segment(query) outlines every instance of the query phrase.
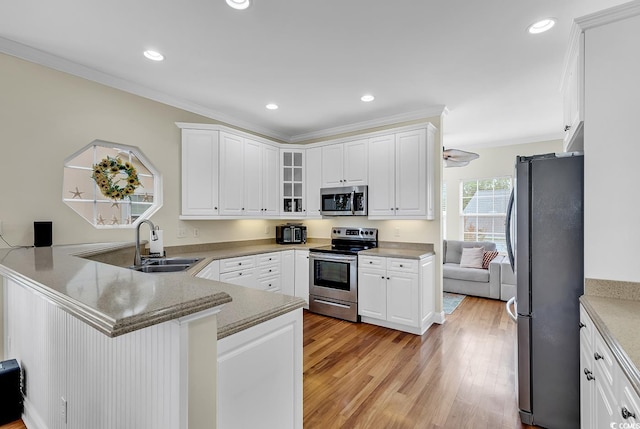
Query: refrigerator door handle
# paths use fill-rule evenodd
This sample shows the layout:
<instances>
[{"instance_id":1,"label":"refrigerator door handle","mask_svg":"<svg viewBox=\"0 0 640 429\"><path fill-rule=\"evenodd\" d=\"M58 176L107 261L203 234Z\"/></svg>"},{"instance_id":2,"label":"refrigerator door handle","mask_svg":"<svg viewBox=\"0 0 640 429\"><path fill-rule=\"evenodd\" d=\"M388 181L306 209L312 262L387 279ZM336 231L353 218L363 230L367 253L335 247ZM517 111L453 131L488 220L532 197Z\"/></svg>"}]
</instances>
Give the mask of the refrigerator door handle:
<instances>
[{"instance_id":1,"label":"refrigerator door handle","mask_svg":"<svg viewBox=\"0 0 640 429\"><path fill-rule=\"evenodd\" d=\"M506 303L506 311L511 319L515 322L517 322L517 306L516 297L511 297ZM514 311L510 311L512 306Z\"/></svg>"},{"instance_id":2,"label":"refrigerator door handle","mask_svg":"<svg viewBox=\"0 0 640 429\"><path fill-rule=\"evenodd\" d=\"M515 271L515 259L513 250L512 233L511 225L512 219L514 202L515 198L514 199L515 188L512 188L508 204L506 216L506 225L505 230L507 252L512 271L516 272Z\"/></svg>"}]
</instances>

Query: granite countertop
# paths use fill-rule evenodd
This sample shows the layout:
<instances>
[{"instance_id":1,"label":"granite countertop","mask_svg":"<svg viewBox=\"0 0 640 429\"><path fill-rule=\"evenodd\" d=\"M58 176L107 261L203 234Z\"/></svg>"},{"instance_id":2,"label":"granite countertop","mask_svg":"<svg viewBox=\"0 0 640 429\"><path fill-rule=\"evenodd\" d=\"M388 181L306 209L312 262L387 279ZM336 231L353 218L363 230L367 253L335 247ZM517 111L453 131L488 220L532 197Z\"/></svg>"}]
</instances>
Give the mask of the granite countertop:
<instances>
[{"instance_id":1,"label":"granite countertop","mask_svg":"<svg viewBox=\"0 0 640 429\"><path fill-rule=\"evenodd\" d=\"M247 328L304 306L305 302L300 298L194 277L213 260L295 249L310 249L328 244L329 240L311 238L307 244L279 245L270 240L258 240L171 247L167 248L167 256L199 257L203 259L187 271L175 273L141 273L125 268L132 263L133 243L99 243L36 248L0 249L0 274L28 286L79 319L111 337L117 336L159 323L178 318L224 304L218 316L218 339L223 338ZM418 259L433 253L433 244L381 243L379 248L367 250L364 254L379 256Z\"/></svg>"},{"instance_id":2,"label":"granite countertop","mask_svg":"<svg viewBox=\"0 0 640 429\"><path fill-rule=\"evenodd\" d=\"M640 331L634 328L640 325L640 284L635 283L590 279L585 280L585 295L579 299L603 338L612 351L618 363L638 395L640 395L640 338Z\"/></svg>"}]
</instances>

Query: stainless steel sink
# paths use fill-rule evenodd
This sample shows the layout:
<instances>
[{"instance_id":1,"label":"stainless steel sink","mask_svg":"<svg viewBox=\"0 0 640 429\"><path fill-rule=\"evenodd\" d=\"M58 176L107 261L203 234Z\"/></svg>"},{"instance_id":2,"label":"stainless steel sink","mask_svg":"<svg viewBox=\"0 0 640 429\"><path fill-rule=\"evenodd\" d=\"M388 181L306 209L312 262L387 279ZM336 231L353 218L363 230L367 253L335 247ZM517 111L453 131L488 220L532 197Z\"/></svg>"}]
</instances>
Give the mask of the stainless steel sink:
<instances>
[{"instance_id":1,"label":"stainless steel sink","mask_svg":"<svg viewBox=\"0 0 640 429\"><path fill-rule=\"evenodd\" d=\"M189 265L171 264L173 265L152 265L132 266L128 268L141 272L148 273L158 273L177 272L186 270L191 266Z\"/></svg>"},{"instance_id":2,"label":"stainless steel sink","mask_svg":"<svg viewBox=\"0 0 640 429\"><path fill-rule=\"evenodd\" d=\"M200 258L186 258L175 257L171 258L159 258L155 259L151 258L144 261L144 265L192 265L200 261Z\"/></svg>"},{"instance_id":3,"label":"stainless steel sink","mask_svg":"<svg viewBox=\"0 0 640 429\"><path fill-rule=\"evenodd\" d=\"M200 258L183 258L176 257L172 258L154 258L144 259L142 265L134 265L129 267L130 269L146 273L160 273L177 272L186 270L202 259Z\"/></svg>"}]
</instances>

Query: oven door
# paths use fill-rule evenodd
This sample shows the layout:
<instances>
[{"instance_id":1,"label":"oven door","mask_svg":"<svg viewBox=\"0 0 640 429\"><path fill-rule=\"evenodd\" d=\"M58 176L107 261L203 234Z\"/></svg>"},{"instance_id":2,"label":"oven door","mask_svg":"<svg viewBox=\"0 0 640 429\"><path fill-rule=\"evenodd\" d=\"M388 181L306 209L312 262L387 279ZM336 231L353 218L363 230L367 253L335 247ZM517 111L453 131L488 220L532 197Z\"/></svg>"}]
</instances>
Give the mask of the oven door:
<instances>
[{"instance_id":1,"label":"oven door","mask_svg":"<svg viewBox=\"0 0 640 429\"><path fill-rule=\"evenodd\" d=\"M310 262L310 295L313 295L345 301L352 302L357 302L357 255L348 255L310 252L309 256Z\"/></svg>"}]
</instances>

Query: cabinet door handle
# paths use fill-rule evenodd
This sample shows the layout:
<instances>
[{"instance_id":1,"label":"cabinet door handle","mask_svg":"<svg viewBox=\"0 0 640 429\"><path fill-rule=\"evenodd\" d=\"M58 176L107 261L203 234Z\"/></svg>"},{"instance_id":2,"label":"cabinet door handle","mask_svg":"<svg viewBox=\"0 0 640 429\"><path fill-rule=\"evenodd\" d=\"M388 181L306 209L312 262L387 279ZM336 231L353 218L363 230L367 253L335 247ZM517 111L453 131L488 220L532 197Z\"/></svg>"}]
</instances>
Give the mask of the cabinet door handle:
<instances>
[{"instance_id":1,"label":"cabinet door handle","mask_svg":"<svg viewBox=\"0 0 640 429\"><path fill-rule=\"evenodd\" d=\"M385 276L381 276L381 279L385 279Z\"/></svg>"},{"instance_id":2,"label":"cabinet door handle","mask_svg":"<svg viewBox=\"0 0 640 429\"><path fill-rule=\"evenodd\" d=\"M581 322L579 324L579 328L581 329L587 326L585 325L587 324L585 324Z\"/></svg>"},{"instance_id":3,"label":"cabinet door handle","mask_svg":"<svg viewBox=\"0 0 640 429\"><path fill-rule=\"evenodd\" d=\"M595 377L593 377L592 372L586 368L584 368L584 373L586 376L587 380L589 380L590 381L595 379Z\"/></svg>"},{"instance_id":4,"label":"cabinet door handle","mask_svg":"<svg viewBox=\"0 0 640 429\"><path fill-rule=\"evenodd\" d=\"M218 210L218 207L214 207L214 210Z\"/></svg>"},{"instance_id":5,"label":"cabinet door handle","mask_svg":"<svg viewBox=\"0 0 640 429\"><path fill-rule=\"evenodd\" d=\"M390 280L390 277L385 278L388 280Z\"/></svg>"},{"instance_id":6,"label":"cabinet door handle","mask_svg":"<svg viewBox=\"0 0 640 429\"><path fill-rule=\"evenodd\" d=\"M630 417L635 419L636 417L635 413L634 413L630 411L625 407L622 407L621 412L623 418L626 419L630 418Z\"/></svg>"},{"instance_id":7,"label":"cabinet door handle","mask_svg":"<svg viewBox=\"0 0 640 429\"><path fill-rule=\"evenodd\" d=\"M569 125L565 125L564 130L565 132L571 129L571 126Z\"/></svg>"},{"instance_id":8,"label":"cabinet door handle","mask_svg":"<svg viewBox=\"0 0 640 429\"><path fill-rule=\"evenodd\" d=\"M243 272L239 272L238 276L239 274L241 277L242 273Z\"/></svg>"},{"instance_id":9,"label":"cabinet door handle","mask_svg":"<svg viewBox=\"0 0 640 429\"><path fill-rule=\"evenodd\" d=\"M597 360L603 359L603 356L601 355L597 352L595 352L594 355L594 359Z\"/></svg>"}]
</instances>

